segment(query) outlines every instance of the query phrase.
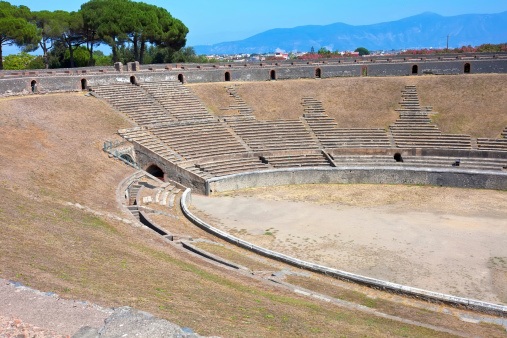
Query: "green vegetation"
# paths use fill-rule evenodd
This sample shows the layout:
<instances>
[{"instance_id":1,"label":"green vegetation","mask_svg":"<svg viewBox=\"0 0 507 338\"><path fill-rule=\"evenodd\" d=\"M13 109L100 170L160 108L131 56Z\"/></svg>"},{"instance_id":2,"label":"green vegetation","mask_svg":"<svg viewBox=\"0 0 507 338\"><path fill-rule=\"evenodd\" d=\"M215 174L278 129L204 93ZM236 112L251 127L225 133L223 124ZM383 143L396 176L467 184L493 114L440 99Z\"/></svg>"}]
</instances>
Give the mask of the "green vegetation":
<instances>
[{"instance_id":1,"label":"green vegetation","mask_svg":"<svg viewBox=\"0 0 507 338\"><path fill-rule=\"evenodd\" d=\"M354 51L357 52L358 52L360 56L367 55L371 54L370 53L369 50L363 47L359 47Z\"/></svg>"},{"instance_id":2,"label":"green vegetation","mask_svg":"<svg viewBox=\"0 0 507 338\"><path fill-rule=\"evenodd\" d=\"M30 14L30 10L25 6L14 6L9 3L4 1L0 1L0 70L3 70L3 58L2 49L3 45L12 45L23 46L34 43L37 38L37 29L34 24L28 21Z\"/></svg>"},{"instance_id":3,"label":"green vegetation","mask_svg":"<svg viewBox=\"0 0 507 338\"><path fill-rule=\"evenodd\" d=\"M85 66L91 66L95 65L94 48L100 44L108 44L112 50L111 64L120 60L122 56L128 55L128 59L123 61L138 61L143 64L148 48L155 47L160 52L169 55L164 60L177 53L176 58L187 61L188 51L179 51L185 46L188 29L181 21L173 17L166 9L141 2L136 2L129 0L91 0L81 5L79 12L68 12L60 10L31 12L27 6L13 6L4 1L0 2L0 59L2 45L16 45L23 48L25 52L34 51L41 47L43 54L42 58L46 68ZM88 52L88 58L84 57L84 51ZM68 52L61 52L64 48ZM3 69L1 61L0 69Z\"/></svg>"}]
</instances>

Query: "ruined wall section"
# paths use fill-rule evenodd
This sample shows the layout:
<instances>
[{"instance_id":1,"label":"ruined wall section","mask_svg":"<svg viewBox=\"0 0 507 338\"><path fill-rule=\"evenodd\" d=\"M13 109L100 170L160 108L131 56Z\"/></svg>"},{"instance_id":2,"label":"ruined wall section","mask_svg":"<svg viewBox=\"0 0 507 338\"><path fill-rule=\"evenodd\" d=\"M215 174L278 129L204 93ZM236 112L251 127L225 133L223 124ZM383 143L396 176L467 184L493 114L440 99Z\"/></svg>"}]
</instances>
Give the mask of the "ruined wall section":
<instances>
[{"instance_id":1,"label":"ruined wall section","mask_svg":"<svg viewBox=\"0 0 507 338\"><path fill-rule=\"evenodd\" d=\"M25 95L36 93L65 92L87 90L91 87L116 83L132 83L162 81L182 81L186 83L199 83L235 81L263 81L293 79L299 79L372 76L419 76L428 74L445 75L488 73L507 73L507 55L490 57L430 59L425 58L392 60L362 59L331 61L324 61L317 63L308 62L244 64L235 64L197 65L187 64L169 65L162 69L151 67L147 70L142 67L129 67L126 72L121 65L115 70L99 68L95 67L83 70L64 70L45 72L18 72L4 71L0 72L0 96Z\"/></svg>"}]
</instances>

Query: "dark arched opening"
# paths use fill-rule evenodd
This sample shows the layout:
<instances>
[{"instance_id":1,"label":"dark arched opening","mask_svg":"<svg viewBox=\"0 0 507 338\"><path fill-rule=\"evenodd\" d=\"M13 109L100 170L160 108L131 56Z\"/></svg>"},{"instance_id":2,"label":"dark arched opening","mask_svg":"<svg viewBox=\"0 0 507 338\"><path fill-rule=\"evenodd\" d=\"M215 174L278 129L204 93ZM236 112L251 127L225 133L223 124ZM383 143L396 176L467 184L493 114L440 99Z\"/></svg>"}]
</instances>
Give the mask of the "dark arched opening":
<instances>
[{"instance_id":1,"label":"dark arched opening","mask_svg":"<svg viewBox=\"0 0 507 338\"><path fill-rule=\"evenodd\" d=\"M367 76L368 74L368 67L366 66L362 66L361 71L361 76Z\"/></svg>"},{"instance_id":2,"label":"dark arched opening","mask_svg":"<svg viewBox=\"0 0 507 338\"><path fill-rule=\"evenodd\" d=\"M398 162L403 162L403 159L400 153L395 153L394 158L395 161Z\"/></svg>"},{"instance_id":3,"label":"dark arched opening","mask_svg":"<svg viewBox=\"0 0 507 338\"><path fill-rule=\"evenodd\" d=\"M322 72L321 68L316 68L315 71L315 78L321 78L322 76Z\"/></svg>"},{"instance_id":4,"label":"dark arched opening","mask_svg":"<svg viewBox=\"0 0 507 338\"><path fill-rule=\"evenodd\" d=\"M184 84L184 78L183 74L178 74L178 81L183 84Z\"/></svg>"},{"instance_id":5,"label":"dark arched opening","mask_svg":"<svg viewBox=\"0 0 507 338\"><path fill-rule=\"evenodd\" d=\"M153 164L146 169L146 173L147 172L153 176L163 181L164 181L164 173L157 165Z\"/></svg>"},{"instance_id":6,"label":"dark arched opening","mask_svg":"<svg viewBox=\"0 0 507 338\"><path fill-rule=\"evenodd\" d=\"M130 82L132 85L136 85L137 84L137 80L135 76L130 76Z\"/></svg>"},{"instance_id":7,"label":"dark arched opening","mask_svg":"<svg viewBox=\"0 0 507 338\"><path fill-rule=\"evenodd\" d=\"M224 76L224 80L227 81L231 81L231 76L230 72L225 72Z\"/></svg>"},{"instance_id":8,"label":"dark arched opening","mask_svg":"<svg viewBox=\"0 0 507 338\"><path fill-rule=\"evenodd\" d=\"M413 65L412 68L412 74L418 74L418 65Z\"/></svg>"},{"instance_id":9,"label":"dark arched opening","mask_svg":"<svg viewBox=\"0 0 507 338\"><path fill-rule=\"evenodd\" d=\"M81 78L81 88L82 90L86 90L87 88L87 79L83 78L82 80Z\"/></svg>"},{"instance_id":10,"label":"dark arched opening","mask_svg":"<svg viewBox=\"0 0 507 338\"><path fill-rule=\"evenodd\" d=\"M30 85L31 87L32 93L36 93L37 91L37 82L36 80L32 80Z\"/></svg>"},{"instance_id":11,"label":"dark arched opening","mask_svg":"<svg viewBox=\"0 0 507 338\"><path fill-rule=\"evenodd\" d=\"M271 70L270 73L270 80L276 80L276 72L275 70Z\"/></svg>"},{"instance_id":12,"label":"dark arched opening","mask_svg":"<svg viewBox=\"0 0 507 338\"><path fill-rule=\"evenodd\" d=\"M120 157L127 162L133 164L134 162L132 158L129 154L122 154Z\"/></svg>"},{"instance_id":13,"label":"dark arched opening","mask_svg":"<svg viewBox=\"0 0 507 338\"><path fill-rule=\"evenodd\" d=\"M467 74L471 73L471 64L469 63L465 63L464 66L464 73Z\"/></svg>"}]
</instances>

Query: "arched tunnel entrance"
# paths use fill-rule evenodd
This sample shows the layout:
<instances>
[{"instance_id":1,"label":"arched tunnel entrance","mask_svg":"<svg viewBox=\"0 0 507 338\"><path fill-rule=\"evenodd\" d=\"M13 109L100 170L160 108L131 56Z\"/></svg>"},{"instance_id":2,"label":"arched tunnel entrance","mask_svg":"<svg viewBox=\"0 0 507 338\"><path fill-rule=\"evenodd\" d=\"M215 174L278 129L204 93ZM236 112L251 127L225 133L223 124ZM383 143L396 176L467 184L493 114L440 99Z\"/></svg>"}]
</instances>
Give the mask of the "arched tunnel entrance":
<instances>
[{"instance_id":1,"label":"arched tunnel entrance","mask_svg":"<svg viewBox=\"0 0 507 338\"><path fill-rule=\"evenodd\" d=\"M161 181L165 181L164 178L164 174L163 170L156 165L155 164L151 164L146 170L148 173L161 180Z\"/></svg>"}]
</instances>

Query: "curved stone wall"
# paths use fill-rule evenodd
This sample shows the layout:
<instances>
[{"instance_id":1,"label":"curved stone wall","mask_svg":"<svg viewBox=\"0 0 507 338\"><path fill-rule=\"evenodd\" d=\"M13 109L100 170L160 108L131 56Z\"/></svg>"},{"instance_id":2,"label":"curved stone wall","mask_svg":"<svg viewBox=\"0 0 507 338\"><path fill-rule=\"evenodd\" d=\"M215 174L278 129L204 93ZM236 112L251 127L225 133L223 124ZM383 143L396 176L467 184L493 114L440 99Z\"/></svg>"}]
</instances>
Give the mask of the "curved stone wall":
<instances>
[{"instance_id":1,"label":"curved stone wall","mask_svg":"<svg viewBox=\"0 0 507 338\"><path fill-rule=\"evenodd\" d=\"M320 183L358 183L430 185L454 187L507 190L507 172L499 172L472 170L435 168L380 167L366 167L352 166L350 167L310 168L295 168L270 170L242 173L213 178L206 181L206 194L256 187L261 187L281 185L309 184Z\"/></svg>"}]
</instances>

